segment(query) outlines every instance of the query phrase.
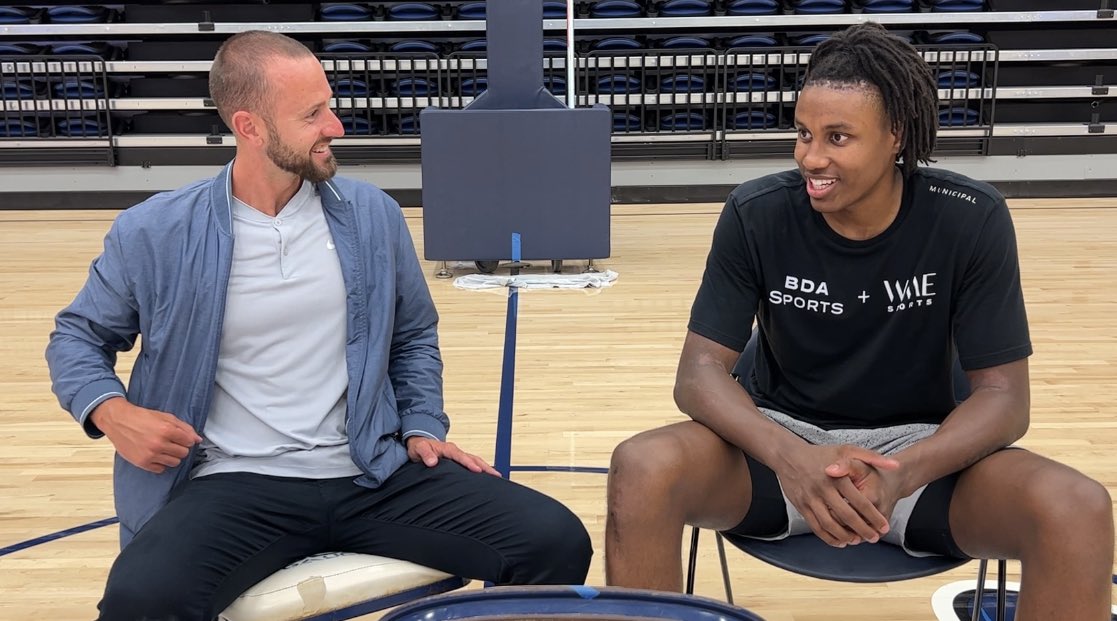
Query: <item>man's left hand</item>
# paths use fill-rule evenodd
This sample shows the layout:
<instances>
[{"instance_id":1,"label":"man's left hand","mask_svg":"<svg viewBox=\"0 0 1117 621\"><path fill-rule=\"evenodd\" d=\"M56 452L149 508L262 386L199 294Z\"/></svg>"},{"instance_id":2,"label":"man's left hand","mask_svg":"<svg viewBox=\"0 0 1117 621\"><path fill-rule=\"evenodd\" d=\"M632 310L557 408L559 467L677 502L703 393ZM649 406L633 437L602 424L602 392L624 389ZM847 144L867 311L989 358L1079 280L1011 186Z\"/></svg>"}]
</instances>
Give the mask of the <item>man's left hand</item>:
<instances>
[{"instance_id":1,"label":"man's left hand","mask_svg":"<svg viewBox=\"0 0 1117 621\"><path fill-rule=\"evenodd\" d=\"M428 467L433 467L437 465L440 459L445 458L460 464L470 470L479 473L483 472L501 477L500 473L479 457L468 453L459 448L456 444L449 442L444 442L423 436L416 435L407 438L405 442L409 458L414 462L422 462Z\"/></svg>"},{"instance_id":2,"label":"man's left hand","mask_svg":"<svg viewBox=\"0 0 1117 621\"><path fill-rule=\"evenodd\" d=\"M857 489L889 520L897 502L904 496L901 490L902 480L897 468L879 468L854 458L841 460L827 467L825 473L833 478L848 477Z\"/></svg>"}]
</instances>

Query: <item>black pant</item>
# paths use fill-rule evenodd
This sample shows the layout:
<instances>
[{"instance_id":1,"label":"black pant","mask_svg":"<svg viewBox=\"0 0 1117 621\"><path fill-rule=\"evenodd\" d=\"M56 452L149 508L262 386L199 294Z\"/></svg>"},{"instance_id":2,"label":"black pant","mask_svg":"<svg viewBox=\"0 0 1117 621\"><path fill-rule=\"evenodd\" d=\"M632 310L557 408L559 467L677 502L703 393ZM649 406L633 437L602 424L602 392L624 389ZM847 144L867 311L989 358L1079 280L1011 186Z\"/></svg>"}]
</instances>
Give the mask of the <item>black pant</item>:
<instances>
[{"instance_id":1,"label":"black pant","mask_svg":"<svg viewBox=\"0 0 1117 621\"><path fill-rule=\"evenodd\" d=\"M166 506L145 525L114 562L100 607L102 620L210 621L247 588L288 564L312 554L329 551L365 553L406 560L457 575L502 584L583 584L593 552L588 534L579 519L560 503L531 489L491 475L473 473L445 459L433 468L408 462L376 490L355 485L352 478L316 480L275 477L244 473L215 474L186 482Z\"/></svg>"}]
</instances>

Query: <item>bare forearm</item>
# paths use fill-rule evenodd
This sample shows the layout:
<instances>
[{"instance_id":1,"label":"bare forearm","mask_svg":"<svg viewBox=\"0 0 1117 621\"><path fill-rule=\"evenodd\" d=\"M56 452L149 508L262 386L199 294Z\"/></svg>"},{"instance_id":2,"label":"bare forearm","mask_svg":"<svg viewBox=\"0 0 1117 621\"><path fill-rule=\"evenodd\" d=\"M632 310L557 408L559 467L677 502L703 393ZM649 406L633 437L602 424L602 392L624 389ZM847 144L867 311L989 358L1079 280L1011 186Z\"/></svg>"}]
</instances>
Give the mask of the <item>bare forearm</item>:
<instances>
[{"instance_id":1,"label":"bare forearm","mask_svg":"<svg viewBox=\"0 0 1117 621\"><path fill-rule=\"evenodd\" d=\"M990 454L1015 442L1026 433L1029 418L1027 397L994 388L977 390L953 411L934 434L893 456L902 464L899 472L903 474L905 495L910 494L923 485L947 475L967 468Z\"/></svg>"},{"instance_id":2,"label":"bare forearm","mask_svg":"<svg viewBox=\"0 0 1117 621\"><path fill-rule=\"evenodd\" d=\"M696 365L691 369L678 375L674 392L675 400L681 411L712 430L724 439L770 467L775 467L780 456L792 448L804 445L804 441L769 419L761 413L747 392L723 369L715 365Z\"/></svg>"}]
</instances>

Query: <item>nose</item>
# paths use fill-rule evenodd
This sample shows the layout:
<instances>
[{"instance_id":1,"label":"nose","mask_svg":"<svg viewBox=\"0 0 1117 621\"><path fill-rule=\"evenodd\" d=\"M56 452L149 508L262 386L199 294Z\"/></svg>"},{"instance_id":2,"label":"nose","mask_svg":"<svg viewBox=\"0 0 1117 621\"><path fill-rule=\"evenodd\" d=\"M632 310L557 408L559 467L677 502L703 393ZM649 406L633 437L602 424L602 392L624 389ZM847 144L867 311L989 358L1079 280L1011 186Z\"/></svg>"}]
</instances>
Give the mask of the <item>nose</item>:
<instances>
[{"instance_id":1,"label":"nose","mask_svg":"<svg viewBox=\"0 0 1117 621\"><path fill-rule=\"evenodd\" d=\"M344 136L345 131L342 122L334 110L330 109L329 112L329 121L324 135L330 138L335 138Z\"/></svg>"},{"instance_id":2,"label":"nose","mask_svg":"<svg viewBox=\"0 0 1117 621\"><path fill-rule=\"evenodd\" d=\"M795 156L801 169L808 171L822 171L827 169L830 162L825 146L815 139L807 142L800 140L796 143Z\"/></svg>"}]
</instances>

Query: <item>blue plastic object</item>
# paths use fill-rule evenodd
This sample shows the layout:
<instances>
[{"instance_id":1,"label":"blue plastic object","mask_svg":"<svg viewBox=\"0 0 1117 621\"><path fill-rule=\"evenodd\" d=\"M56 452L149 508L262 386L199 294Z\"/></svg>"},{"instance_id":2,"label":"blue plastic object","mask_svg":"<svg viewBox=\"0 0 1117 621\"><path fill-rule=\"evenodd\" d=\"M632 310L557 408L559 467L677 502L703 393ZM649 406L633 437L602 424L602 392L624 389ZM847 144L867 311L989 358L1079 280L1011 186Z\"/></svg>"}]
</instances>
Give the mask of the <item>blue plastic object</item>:
<instances>
[{"instance_id":1,"label":"blue plastic object","mask_svg":"<svg viewBox=\"0 0 1117 621\"><path fill-rule=\"evenodd\" d=\"M664 93L697 93L705 91L705 78L698 75L682 74L664 76L660 83L660 91Z\"/></svg>"},{"instance_id":2,"label":"blue plastic object","mask_svg":"<svg viewBox=\"0 0 1117 621\"><path fill-rule=\"evenodd\" d=\"M349 113L339 117L343 126L344 130L347 135L371 135L379 133L379 126L375 120L371 120L364 115L359 113Z\"/></svg>"},{"instance_id":3,"label":"blue plastic object","mask_svg":"<svg viewBox=\"0 0 1117 621\"><path fill-rule=\"evenodd\" d=\"M47 13L52 23L63 24L80 24L103 23L108 21L109 11L103 7L69 6L55 6L47 8Z\"/></svg>"},{"instance_id":4,"label":"blue plastic object","mask_svg":"<svg viewBox=\"0 0 1117 621\"><path fill-rule=\"evenodd\" d=\"M423 40L406 40L397 42L391 45L389 49L393 52L419 52L436 53L440 50L435 43Z\"/></svg>"},{"instance_id":5,"label":"blue plastic object","mask_svg":"<svg viewBox=\"0 0 1117 621\"><path fill-rule=\"evenodd\" d=\"M39 137L40 131L38 124L30 120L11 118L6 120L0 119L0 137L14 138L29 137Z\"/></svg>"},{"instance_id":6,"label":"blue plastic object","mask_svg":"<svg viewBox=\"0 0 1117 621\"><path fill-rule=\"evenodd\" d=\"M846 9L844 0L800 0L794 7L794 13L801 15L812 15L837 14L846 12Z\"/></svg>"},{"instance_id":7,"label":"blue plastic object","mask_svg":"<svg viewBox=\"0 0 1117 621\"><path fill-rule=\"evenodd\" d=\"M709 49L711 46L710 41L704 38L692 36L676 36L663 41L661 46L665 49Z\"/></svg>"},{"instance_id":8,"label":"blue plastic object","mask_svg":"<svg viewBox=\"0 0 1117 621\"><path fill-rule=\"evenodd\" d=\"M420 134L420 119L418 115L407 115L400 119L397 125L397 132L403 135L415 135Z\"/></svg>"},{"instance_id":9,"label":"blue plastic object","mask_svg":"<svg viewBox=\"0 0 1117 621\"><path fill-rule=\"evenodd\" d=\"M69 137L97 137L107 135L107 128L97 118L81 117L73 119L63 119L57 122L57 134Z\"/></svg>"},{"instance_id":10,"label":"blue plastic object","mask_svg":"<svg viewBox=\"0 0 1117 621\"><path fill-rule=\"evenodd\" d=\"M632 0L601 0L591 6L590 15L593 18L634 18L641 17L642 13L642 9L640 4Z\"/></svg>"},{"instance_id":11,"label":"blue plastic object","mask_svg":"<svg viewBox=\"0 0 1117 621\"><path fill-rule=\"evenodd\" d=\"M659 15L662 17L695 17L712 15L713 11L713 6L706 0L668 0L660 6Z\"/></svg>"},{"instance_id":12,"label":"blue plastic object","mask_svg":"<svg viewBox=\"0 0 1117 621\"><path fill-rule=\"evenodd\" d=\"M602 94L617 94L640 93L642 85L640 79L636 77L623 74L618 74L601 77L597 80L595 92Z\"/></svg>"},{"instance_id":13,"label":"blue plastic object","mask_svg":"<svg viewBox=\"0 0 1117 621\"><path fill-rule=\"evenodd\" d=\"M552 586L548 587L498 587L433 597L399 607L383 617L381 621L428 621L557 618L564 618L654 621L659 620L712 621L763 621L760 617L742 608L705 598L672 593L626 589L573 586Z\"/></svg>"},{"instance_id":14,"label":"blue plastic object","mask_svg":"<svg viewBox=\"0 0 1117 621\"><path fill-rule=\"evenodd\" d=\"M485 20L487 15L487 6L485 2L473 2L471 3L463 4L458 7L458 20Z\"/></svg>"},{"instance_id":15,"label":"blue plastic object","mask_svg":"<svg viewBox=\"0 0 1117 621\"><path fill-rule=\"evenodd\" d=\"M488 79L485 75L473 78L467 78L462 80L459 91L462 96L475 97L488 89Z\"/></svg>"},{"instance_id":16,"label":"blue plastic object","mask_svg":"<svg viewBox=\"0 0 1117 621\"><path fill-rule=\"evenodd\" d=\"M737 36L730 40L727 45L728 48L774 47L779 43L773 34L759 33Z\"/></svg>"},{"instance_id":17,"label":"blue plastic object","mask_svg":"<svg viewBox=\"0 0 1117 621\"><path fill-rule=\"evenodd\" d=\"M813 47L829 39L832 35L825 33L813 33L811 34L800 35L792 38L792 43L797 46Z\"/></svg>"},{"instance_id":18,"label":"blue plastic object","mask_svg":"<svg viewBox=\"0 0 1117 621\"><path fill-rule=\"evenodd\" d=\"M565 39L545 38L543 41L543 49L545 52L550 51L565 51L567 48L567 43Z\"/></svg>"},{"instance_id":19,"label":"blue plastic object","mask_svg":"<svg viewBox=\"0 0 1117 621\"><path fill-rule=\"evenodd\" d=\"M932 12L980 12L984 11L984 0L936 0L932 7Z\"/></svg>"},{"instance_id":20,"label":"blue plastic object","mask_svg":"<svg viewBox=\"0 0 1117 621\"><path fill-rule=\"evenodd\" d=\"M33 85L25 81L8 79L0 83L0 98L8 100L18 100L35 98L36 90Z\"/></svg>"},{"instance_id":21,"label":"blue plastic object","mask_svg":"<svg viewBox=\"0 0 1117 621\"><path fill-rule=\"evenodd\" d=\"M334 41L323 46L323 51L327 53L367 53L371 51L370 47L363 43L356 41Z\"/></svg>"},{"instance_id":22,"label":"blue plastic object","mask_svg":"<svg viewBox=\"0 0 1117 621\"><path fill-rule=\"evenodd\" d=\"M438 9L434 6L430 4L414 2L392 5L388 10L388 19L395 21L431 21L439 19L440 15Z\"/></svg>"},{"instance_id":23,"label":"blue plastic object","mask_svg":"<svg viewBox=\"0 0 1117 621\"><path fill-rule=\"evenodd\" d=\"M566 2L552 1L547 1L543 3L543 19L565 19L567 15L566 6Z\"/></svg>"},{"instance_id":24,"label":"blue plastic object","mask_svg":"<svg viewBox=\"0 0 1117 621\"><path fill-rule=\"evenodd\" d=\"M437 84L425 78L401 78L394 83L391 88L393 94L397 96L410 97L423 97L436 95L438 91Z\"/></svg>"},{"instance_id":25,"label":"blue plastic object","mask_svg":"<svg viewBox=\"0 0 1117 621\"><path fill-rule=\"evenodd\" d=\"M940 72L937 76L937 84L939 88L967 88L977 86L981 84L981 78L978 74L960 69L958 70L946 71Z\"/></svg>"},{"instance_id":26,"label":"blue plastic object","mask_svg":"<svg viewBox=\"0 0 1117 621\"><path fill-rule=\"evenodd\" d=\"M779 2L776 0L734 0L728 4L727 11L727 15L736 16L771 15L779 12Z\"/></svg>"},{"instance_id":27,"label":"blue plastic object","mask_svg":"<svg viewBox=\"0 0 1117 621\"><path fill-rule=\"evenodd\" d=\"M31 14L27 11L18 7L0 7L0 25L14 25L29 24L31 21Z\"/></svg>"},{"instance_id":28,"label":"blue plastic object","mask_svg":"<svg viewBox=\"0 0 1117 621\"><path fill-rule=\"evenodd\" d=\"M87 98L102 97L105 93L95 82L88 80L82 80L75 78L67 78L53 85L53 91L57 97L70 99L79 98Z\"/></svg>"},{"instance_id":29,"label":"blue plastic object","mask_svg":"<svg viewBox=\"0 0 1117 621\"><path fill-rule=\"evenodd\" d=\"M978 111L958 106L941 109L939 112L939 125L942 127L960 127L976 125L980 123L980 116Z\"/></svg>"},{"instance_id":30,"label":"blue plastic object","mask_svg":"<svg viewBox=\"0 0 1117 621\"><path fill-rule=\"evenodd\" d=\"M372 11L369 7L358 4L335 4L333 5L323 6L321 10L321 21L333 22L368 21L373 19L373 15Z\"/></svg>"},{"instance_id":31,"label":"blue plastic object","mask_svg":"<svg viewBox=\"0 0 1117 621\"><path fill-rule=\"evenodd\" d=\"M728 124L730 129L741 130L764 129L776 127L777 120L776 115L760 110L738 112L730 118Z\"/></svg>"},{"instance_id":32,"label":"blue plastic object","mask_svg":"<svg viewBox=\"0 0 1117 621\"><path fill-rule=\"evenodd\" d=\"M977 44L984 43L984 38L979 34L967 31L950 31L934 33L929 36L930 42L937 44Z\"/></svg>"},{"instance_id":33,"label":"blue plastic object","mask_svg":"<svg viewBox=\"0 0 1117 621\"><path fill-rule=\"evenodd\" d=\"M772 76L763 72L746 72L739 74L730 81L729 86L731 91L739 92L770 91L775 89L777 85L777 80Z\"/></svg>"},{"instance_id":34,"label":"blue plastic object","mask_svg":"<svg viewBox=\"0 0 1117 621\"><path fill-rule=\"evenodd\" d=\"M483 52L487 51L488 44L487 39L481 38L483 39L477 39L465 42L460 46L459 51L468 52Z\"/></svg>"},{"instance_id":35,"label":"blue plastic object","mask_svg":"<svg viewBox=\"0 0 1117 621\"><path fill-rule=\"evenodd\" d=\"M367 83L361 80L355 79L343 78L337 80L332 84L333 90L333 94L338 97L365 97L369 95L369 89Z\"/></svg>"},{"instance_id":36,"label":"blue plastic object","mask_svg":"<svg viewBox=\"0 0 1117 621\"><path fill-rule=\"evenodd\" d=\"M595 42L592 46L594 50L601 51L623 51L644 49L643 43L632 37L609 37Z\"/></svg>"},{"instance_id":37,"label":"blue plastic object","mask_svg":"<svg viewBox=\"0 0 1117 621\"><path fill-rule=\"evenodd\" d=\"M559 97L565 96L567 92L567 83L565 77L559 76L545 76L543 84L545 88L551 92L554 96Z\"/></svg>"},{"instance_id":38,"label":"blue plastic object","mask_svg":"<svg viewBox=\"0 0 1117 621\"><path fill-rule=\"evenodd\" d=\"M612 116L612 124L614 132L631 132L643 130L643 121L640 116L632 113L614 112Z\"/></svg>"},{"instance_id":39,"label":"blue plastic object","mask_svg":"<svg viewBox=\"0 0 1117 621\"><path fill-rule=\"evenodd\" d=\"M893 13L905 13L912 12L914 7L912 0L867 0L863 8L863 12L870 14Z\"/></svg>"},{"instance_id":40,"label":"blue plastic object","mask_svg":"<svg viewBox=\"0 0 1117 621\"><path fill-rule=\"evenodd\" d=\"M697 112L679 112L662 117L659 126L661 130L670 131L701 131L707 129L707 120L704 114Z\"/></svg>"}]
</instances>

